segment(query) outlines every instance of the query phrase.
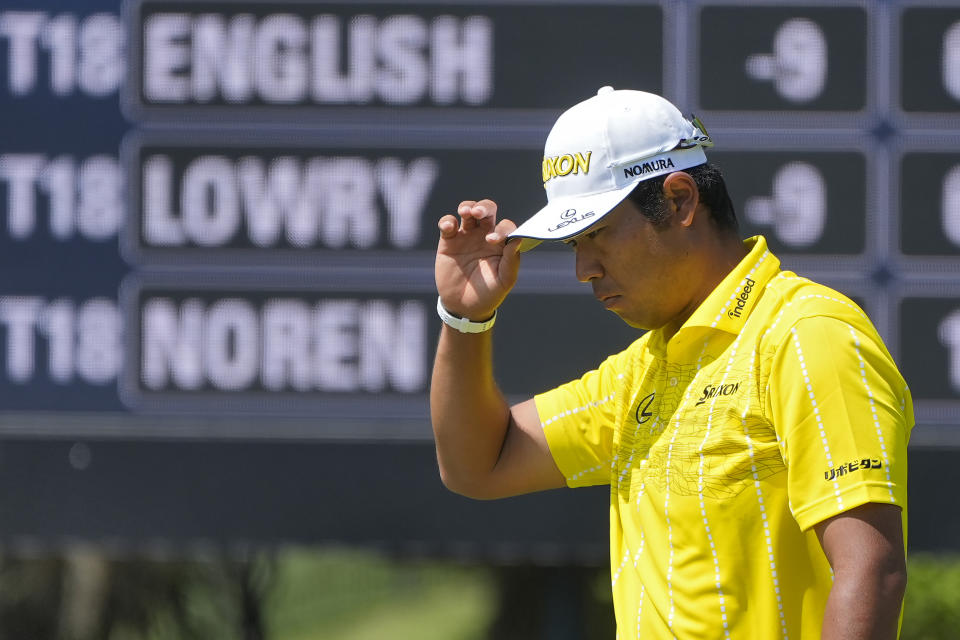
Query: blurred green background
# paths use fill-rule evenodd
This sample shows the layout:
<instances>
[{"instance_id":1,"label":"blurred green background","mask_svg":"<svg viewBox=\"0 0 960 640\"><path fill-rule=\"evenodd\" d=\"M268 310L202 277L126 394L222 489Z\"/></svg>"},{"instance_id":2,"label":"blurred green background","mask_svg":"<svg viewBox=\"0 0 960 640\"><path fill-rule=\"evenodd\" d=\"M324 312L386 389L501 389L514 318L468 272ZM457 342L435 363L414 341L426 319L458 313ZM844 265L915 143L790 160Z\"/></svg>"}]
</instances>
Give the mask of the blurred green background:
<instances>
[{"instance_id":1,"label":"blurred green background","mask_svg":"<svg viewBox=\"0 0 960 640\"><path fill-rule=\"evenodd\" d=\"M427 559L399 559L375 550L334 547L292 548L217 556L209 553L179 560L107 554L95 547L77 546L62 554L22 553L0 557L0 637L13 639L106 640L489 640L577 638L610 640L614 635L607 568L566 568L525 566L496 567ZM911 554L902 640L956 640L960 626L960 554ZM579 630L562 626L573 619L581 620Z\"/></svg>"}]
</instances>

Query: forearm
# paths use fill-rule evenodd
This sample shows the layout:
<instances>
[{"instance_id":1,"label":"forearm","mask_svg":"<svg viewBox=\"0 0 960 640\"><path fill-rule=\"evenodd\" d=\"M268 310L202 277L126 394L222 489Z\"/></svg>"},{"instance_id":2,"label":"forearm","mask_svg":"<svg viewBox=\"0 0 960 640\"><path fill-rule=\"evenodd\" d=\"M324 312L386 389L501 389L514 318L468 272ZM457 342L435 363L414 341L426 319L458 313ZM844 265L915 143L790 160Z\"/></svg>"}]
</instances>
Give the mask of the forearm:
<instances>
[{"instance_id":1,"label":"forearm","mask_svg":"<svg viewBox=\"0 0 960 640\"><path fill-rule=\"evenodd\" d=\"M898 622L906 581L906 571L895 568L884 572L837 573L828 599L823 622L822 640L893 640L897 638Z\"/></svg>"},{"instance_id":2,"label":"forearm","mask_svg":"<svg viewBox=\"0 0 960 640\"><path fill-rule=\"evenodd\" d=\"M491 331L478 334L462 334L444 325L442 330L434 363L431 387L431 415L440 472L444 482L451 490L470 495L476 494L495 466L502 450L510 418L510 408L497 387L493 376Z\"/></svg>"}]
</instances>

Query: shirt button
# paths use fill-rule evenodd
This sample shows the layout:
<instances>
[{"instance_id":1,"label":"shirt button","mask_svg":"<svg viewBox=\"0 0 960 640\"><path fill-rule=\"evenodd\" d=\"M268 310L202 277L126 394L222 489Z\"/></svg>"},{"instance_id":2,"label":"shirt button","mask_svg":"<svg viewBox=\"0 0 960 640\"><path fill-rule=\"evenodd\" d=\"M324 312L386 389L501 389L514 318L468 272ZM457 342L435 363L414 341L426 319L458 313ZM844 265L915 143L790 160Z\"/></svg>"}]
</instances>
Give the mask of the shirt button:
<instances>
[{"instance_id":1,"label":"shirt button","mask_svg":"<svg viewBox=\"0 0 960 640\"><path fill-rule=\"evenodd\" d=\"M677 385L678 381L676 377L671 377L669 380L669 384L671 387Z\"/></svg>"}]
</instances>

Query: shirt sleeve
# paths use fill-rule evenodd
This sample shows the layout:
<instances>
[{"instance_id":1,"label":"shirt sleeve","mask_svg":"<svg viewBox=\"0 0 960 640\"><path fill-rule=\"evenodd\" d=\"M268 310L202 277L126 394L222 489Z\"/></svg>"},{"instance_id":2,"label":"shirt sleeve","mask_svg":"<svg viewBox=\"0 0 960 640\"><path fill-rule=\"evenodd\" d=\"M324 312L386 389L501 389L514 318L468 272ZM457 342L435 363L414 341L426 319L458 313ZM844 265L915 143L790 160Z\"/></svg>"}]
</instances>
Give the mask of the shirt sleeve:
<instances>
[{"instance_id":1,"label":"shirt sleeve","mask_svg":"<svg viewBox=\"0 0 960 640\"><path fill-rule=\"evenodd\" d=\"M913 423L912 406L909 391L895 364L872 327L856 327L846 321L830 317L814 317L799 320L785 336L774 357L767 390L768 405L786 466L790 508L800 527L805 530L826 519L868 502L895 504L905 510L907 502L907 443Z\"/></svg>"},{"instance_id":2,"label":"shirt sleeve","mask_svg":"<svg viewBox=\"0 0 960 640\"><path fill-rule=\"evenodd\" d=\"M613 445L618 413L618 391L623 377L619 371L625 354L618 354L607 359L598 369L591 371L579 378L534 397L542 426L552 455L558 467L565 477L568 486L575 487L609 484Z\"/></svg>"}]
</instances>

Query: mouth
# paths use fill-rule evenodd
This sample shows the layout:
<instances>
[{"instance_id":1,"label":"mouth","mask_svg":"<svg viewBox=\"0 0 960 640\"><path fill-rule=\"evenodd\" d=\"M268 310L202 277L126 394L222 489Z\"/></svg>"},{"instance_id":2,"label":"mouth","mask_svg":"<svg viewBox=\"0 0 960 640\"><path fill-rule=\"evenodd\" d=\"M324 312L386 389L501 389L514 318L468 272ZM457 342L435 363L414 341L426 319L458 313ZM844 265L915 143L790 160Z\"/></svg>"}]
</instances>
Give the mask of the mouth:
<instances>
[{"instance_id":1,"label":"mouth","mask_svg":"<svg viewBox=\"0 0 960 640\"><path fill-rule=\"evenodd\" d=\"M619 301L621 297L619 295L609 294L607 295L597 295L596 297L605 308L609 309L615 306Z\"/></svg>"}]
</instances>

